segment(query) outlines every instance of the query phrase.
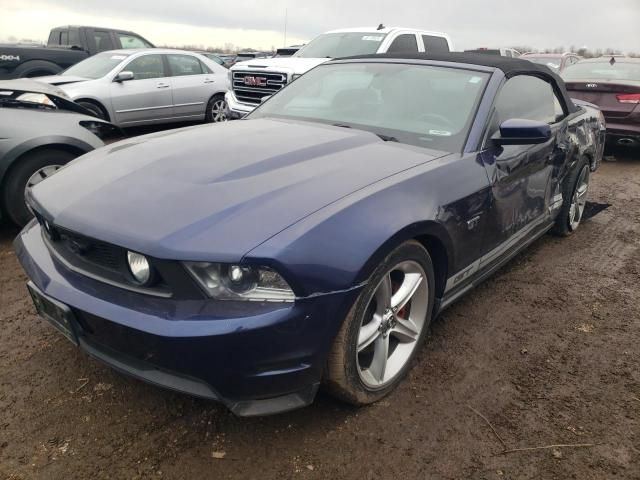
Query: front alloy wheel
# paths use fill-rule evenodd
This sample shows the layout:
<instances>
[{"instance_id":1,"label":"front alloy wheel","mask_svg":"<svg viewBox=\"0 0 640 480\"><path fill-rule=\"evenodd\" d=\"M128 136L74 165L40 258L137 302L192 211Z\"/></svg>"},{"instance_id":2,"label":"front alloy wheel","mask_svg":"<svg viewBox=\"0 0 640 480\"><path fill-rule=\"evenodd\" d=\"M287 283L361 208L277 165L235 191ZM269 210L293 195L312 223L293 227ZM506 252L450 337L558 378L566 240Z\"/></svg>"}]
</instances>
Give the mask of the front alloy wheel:
<instances>
[{"instance_id":1,"label":"front alloy wheel","mask_svg":"<svg viewBox=\"0 0 640 480\"><path fill-rule=\"evenodd\" d=\"M389 254L373 273L348 314L337 335L328 358L324 381L328 389L336 396L352 404L361 405L373 403L391 392L410 368L411 364L425 337L431 317L434 295L433 289L434 281L433 265L429 254L422 245L414 241L407 241Z\"/></svg>"},{"instance_id":2,"label":"front alloy wheel","mask_svg":"<svg viewBox=\"0 0 640 480\"><path fill-rule=\"evenodd\" d=\"M44 180L58 171L63 165L54 165L45 166L39 169L30 176L25 187L25 192Z\"/></svg>"},{"instance_id":3,"label":"front alloy wheel","mask_svg":"<svg viewBox=\"0 0 640 480\"><path fill-rule=\"evenodd\" d=\"M424 326L428 301L428 290L426 274L420 264L414 261L404 261L395 266L383 277L369 302L359 330L357 352L357 365L360 378L367 387L375 389L384 387L393 381L411 357Z\"/></svg>"}]
</instances>

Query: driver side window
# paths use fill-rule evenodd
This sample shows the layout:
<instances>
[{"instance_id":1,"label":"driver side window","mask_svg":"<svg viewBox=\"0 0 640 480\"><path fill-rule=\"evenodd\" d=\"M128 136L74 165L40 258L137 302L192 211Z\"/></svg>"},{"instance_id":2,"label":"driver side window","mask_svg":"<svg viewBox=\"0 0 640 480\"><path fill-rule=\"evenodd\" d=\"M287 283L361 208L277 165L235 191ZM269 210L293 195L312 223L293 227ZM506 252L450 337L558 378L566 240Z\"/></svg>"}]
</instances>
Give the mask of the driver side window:
<instances>
[{"instance_id":1,"label":"driver side window","mask_svg":"<svg viewBox=\"0 0 640 480\"><path fill-rule=\"evenodd\" d=\"M562 105L550 84L540 78L529 75L519 75L507 80L498 95L495 106L496 121L497 125L508 119L525 119L552 124L561 120L565 115Z\"/></svg>"},{"instance_id":2,"label":"driver side window","mask_svg":"<svg viewBox=\"0 0 640 480\"><path fill-rule=\"evenodd\" d=\"M152 54L150 55L145 55L135 58L125 66L123 70L130 71L134 74L134 80L150 79L166 77L167 76L164 70L164 63L161 54Z\"/></svg>"}]
</instances>

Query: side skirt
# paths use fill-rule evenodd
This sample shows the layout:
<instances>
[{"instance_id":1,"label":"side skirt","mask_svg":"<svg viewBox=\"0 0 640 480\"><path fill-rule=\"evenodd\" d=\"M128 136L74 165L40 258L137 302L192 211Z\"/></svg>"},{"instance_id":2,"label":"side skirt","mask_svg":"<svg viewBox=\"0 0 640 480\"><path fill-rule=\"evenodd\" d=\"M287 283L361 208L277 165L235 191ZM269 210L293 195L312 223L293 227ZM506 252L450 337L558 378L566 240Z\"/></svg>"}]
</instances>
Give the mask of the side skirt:
<instances>
[{"instance_id":1,"label":"side skirt","mask_svg":"<svg viewBox=\"0 0 640 480\"><path fill-rule=\"evenodd\" d=\"M488 278L531 244L549 231L553 225L552 221L546 216L545 221L533 226L534 233L530 234L530 229L525 228L526 231L522 242L513 243L513 239L508 240L502 245L487 254L462 271L469 271L473 272L472 276L460 286L456 288L452 288L450 283L452 279L447 282L447 288L442 298L435 301L434 311L436 316L442 311L459 299L465 294ZM499 257L496 253L502 253ZM518 237L517 233L514 237Z\"/></svg>"}]
</instances>

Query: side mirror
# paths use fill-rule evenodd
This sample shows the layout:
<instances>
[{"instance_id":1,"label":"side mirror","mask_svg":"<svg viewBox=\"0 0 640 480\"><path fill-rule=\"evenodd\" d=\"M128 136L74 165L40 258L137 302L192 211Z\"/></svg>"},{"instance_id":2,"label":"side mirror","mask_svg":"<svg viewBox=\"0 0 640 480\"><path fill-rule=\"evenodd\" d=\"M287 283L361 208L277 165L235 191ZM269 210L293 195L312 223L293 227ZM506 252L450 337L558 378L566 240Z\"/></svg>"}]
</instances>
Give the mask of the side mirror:
<instances>
[{"instance_id":1,"label":"side mirror","mask_svg":"<svg viewBox=\"0 0 640 480\"><path fill-rule=\"evenodd\" d=\"M133 72L129 71L122 71L118 73L114 79L115 82L122 82L132 80L134 79L134 76Z\"/></svg>"},{"instance_id":2,"label":"side mirror","mask_svg":"<svg viewBox=\"0 0 640 480\"><path fill-rule=\"evenodd\" d=\"M551 129L548 124L541 122L523 119L510 119L505 121L500 125L499 130L492 138L493 142L499 145L528 145L544 143L551 139Z\"/></svg>"}]
</instances>

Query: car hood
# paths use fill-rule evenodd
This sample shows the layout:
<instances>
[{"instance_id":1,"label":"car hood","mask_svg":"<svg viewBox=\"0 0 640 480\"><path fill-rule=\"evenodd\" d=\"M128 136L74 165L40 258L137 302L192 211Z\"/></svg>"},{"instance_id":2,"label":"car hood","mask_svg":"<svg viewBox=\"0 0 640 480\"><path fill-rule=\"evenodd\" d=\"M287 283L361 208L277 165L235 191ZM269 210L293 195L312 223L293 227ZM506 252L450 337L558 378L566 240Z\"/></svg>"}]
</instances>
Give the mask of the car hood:
<instances>
[{"instance_id":1,"label":"car hood","mask_svg":"<svg viewBox=\"0 0 640 480\"><path fill-rule=\"evenodd\" d=\"M64 85L68 84L88 81L93 80L89 78L69 75L52 75L50 76L36 77L35 79L36 81L52 85Z\"/></svg>"},{"instance_id":2,"label":"car hood","mask_svg":"<svg viewBox=\"0 0 640 480\"><path fill-rule=\"evenodd\" d=\"M310 58L288 57L281 58L261 59L256 59L240 62L234 65L231 69L235 71L238 70L258 70L285 72L292 74L302 74L321 64L331 60L328 58Z\"/></svg>"},{"instance_id":3,"label":"car hood","mask_svg":"<svg viewBox=\"0 0 640 480\"><path fill-rule=\"evenodd\" d=\"M98 150L80 158L31 190L29 200L33 207L58 226L156 257L183 260L239 261L245 253L304 217L345 196L391 175L444 155L444 153L383 141L373 134L363 131L303 122L296 123L270 119L256 119L209 126L200 126L154 134L123 141Z\"/></svg>"}]
</instances>

